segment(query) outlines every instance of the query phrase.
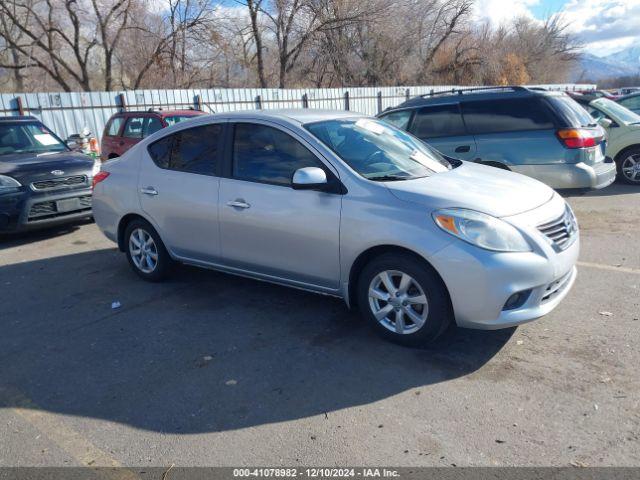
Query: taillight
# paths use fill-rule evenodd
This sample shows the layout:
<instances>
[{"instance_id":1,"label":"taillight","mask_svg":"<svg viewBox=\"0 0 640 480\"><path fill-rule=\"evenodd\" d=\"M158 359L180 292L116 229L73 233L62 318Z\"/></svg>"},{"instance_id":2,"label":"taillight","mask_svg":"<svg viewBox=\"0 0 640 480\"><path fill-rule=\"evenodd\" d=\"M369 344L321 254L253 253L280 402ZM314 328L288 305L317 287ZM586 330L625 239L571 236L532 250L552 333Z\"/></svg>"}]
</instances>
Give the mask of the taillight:
<instances>
[{"instance_id":1,"label":"taillight","mask_svg":"<svg viewBox=\"0 0 640 480\"><path fill-rule=\"evenodd\" d=\"M575 129L562 129L557 131L556 133L559 139L564 146L571 149L593 147L599 144L604 138L604 133L599 129L589 129L577 128Z\"/></svg>"},{"instance_id":2,"label":"taillight","mask_svg":"<svg viewBox=\"0 0 640 480\"><path fill-rule=\"evenodd\" d=\"M103 181L109 176L109 172L105 171L100 171L93 177L92 184L92 189L94 189L97 184Z\"/></svg>"}]
</instances>

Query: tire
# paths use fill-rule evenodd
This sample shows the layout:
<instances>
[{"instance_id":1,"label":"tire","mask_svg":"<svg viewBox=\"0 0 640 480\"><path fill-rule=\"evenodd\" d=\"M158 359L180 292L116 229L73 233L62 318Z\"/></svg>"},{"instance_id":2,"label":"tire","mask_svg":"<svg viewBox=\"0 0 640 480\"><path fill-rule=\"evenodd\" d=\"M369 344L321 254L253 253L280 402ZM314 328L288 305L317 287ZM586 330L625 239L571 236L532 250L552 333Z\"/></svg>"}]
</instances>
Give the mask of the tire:
<instances>
[{"instance_id":1,"label":"tire","mask_svg":"<svg viewBox=\"0 0 640 480\"><path fill-rule=\"evenodd\" d=\"M374 259L364 267L359 277L357 287L357 297L359 310L362 316L385 338L396 343L409 346L425 346L434 342L453 322L453 314L447 289L433 268L424 261L410 254L396 253L386 253ZM379 317L387 312L387 316ZM397 325L401 317L402 323Z\"/></svg>"},{"instance_id":2,"label":"tire","mask_svg":"<svg viewBox=\"0 0 640 480\"><path fill-rule=\"evenodd\" d=\"M640 185L640 146L636 147L633 147L623 152L616 157L617 177L619 181L633 185Z\"/></svg>"},{"instance_id":3,"label":"tire","mask_svg":"<svg viewBox=\"0 0 640 480\"><path fill-rule=\"evenodd\" d=\"M145 280L153 282L159 282L166 278L170 272L173 262L157 232L147 221L140 219L135 219L130 222L125 229L124 240L125 252L129 263L134 272L139 276ZM136 251L136 246L141 243L145 243L146 247L140 250Z\"/></svg>"}]
</instances>

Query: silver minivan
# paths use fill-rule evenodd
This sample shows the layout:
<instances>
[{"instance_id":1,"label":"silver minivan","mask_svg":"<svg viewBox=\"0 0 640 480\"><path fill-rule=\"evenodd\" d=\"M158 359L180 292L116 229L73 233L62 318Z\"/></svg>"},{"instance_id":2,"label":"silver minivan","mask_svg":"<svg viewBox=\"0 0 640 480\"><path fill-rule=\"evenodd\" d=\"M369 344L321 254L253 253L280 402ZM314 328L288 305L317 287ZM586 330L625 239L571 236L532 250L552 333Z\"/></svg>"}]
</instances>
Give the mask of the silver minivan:
<instances>
[{"instance_id":1,"label":"silver minivan","mask_svg":"<svg viewBox=\"0 0 640 480\"><path fill-rule=\"evenodd\" d=\"M579 246L578 226L570 208L556 192L538 181L519 174L442 156L413 136L383 122L353 113L305 109L241 112L203 116L160 131L139 143L121 158L107 162L94 180L93 212L98 226L126 255L133 270L142 278L156 282L164 278L176 261L341 297L386 337L404 344L415 345L433 341L450 325L491 330L516 325L541 317L556 307L574 284Z\"/></svg>"}]
</instances>

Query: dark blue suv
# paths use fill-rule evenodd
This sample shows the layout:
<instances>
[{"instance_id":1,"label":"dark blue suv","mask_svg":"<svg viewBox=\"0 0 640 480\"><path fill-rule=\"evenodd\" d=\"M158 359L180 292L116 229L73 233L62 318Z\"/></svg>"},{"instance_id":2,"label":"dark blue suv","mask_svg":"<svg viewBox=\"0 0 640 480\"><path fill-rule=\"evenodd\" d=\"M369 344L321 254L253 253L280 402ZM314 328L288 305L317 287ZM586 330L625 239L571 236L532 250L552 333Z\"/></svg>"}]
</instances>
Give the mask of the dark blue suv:
<instances>
[{"instance_id":1,"label":"dark blue suv","mask_svg":"<svg viewBox=\"0 0 640 480\"><path fill-rule=\"evenodd\" d=\"M28 230L90 217L92 213L92 192L91 188L93 177L99 170L99 163L85 155L71 151L65 143L35 117L22 116L20 117L0 117L0 233Z\"/></svg>"},{"instance_id":2,"label":"dark blue suv","mask_svg":"<svg viewBox=\"0 0 640 480\"><path fill-rule=\"evenodd\" d=\"M436 93L413 98L398 106L379 114L380 118L415 135L445 155L514 171L537 179L554 188L564 189L603 188L612 183L616 176L615 164L604 156L606 140L604 131L586 111L565 93L516 86L475 88Z\"/></svg>"}]
</instances>

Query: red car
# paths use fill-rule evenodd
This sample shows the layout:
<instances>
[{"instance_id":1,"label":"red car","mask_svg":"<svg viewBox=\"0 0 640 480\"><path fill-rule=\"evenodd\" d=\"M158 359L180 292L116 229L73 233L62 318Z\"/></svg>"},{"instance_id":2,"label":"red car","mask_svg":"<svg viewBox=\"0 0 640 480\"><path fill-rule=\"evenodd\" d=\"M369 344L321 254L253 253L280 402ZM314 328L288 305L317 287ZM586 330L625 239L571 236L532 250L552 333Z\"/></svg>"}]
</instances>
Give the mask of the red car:
<instances>
[{"instance_id":1,"label":"red car","mask_svg":"<svg viewBox=\"0 0 640 480\"><path fill-rule=\"evenodd\" d=\"M197 110L150 110L148 111L129 111L115 114L110 118L105 127L101 142L100 157L102 161L120 156L137 143L144 138L159 130L196 116L207 114Z\"/></svg>"}]
</instances>

